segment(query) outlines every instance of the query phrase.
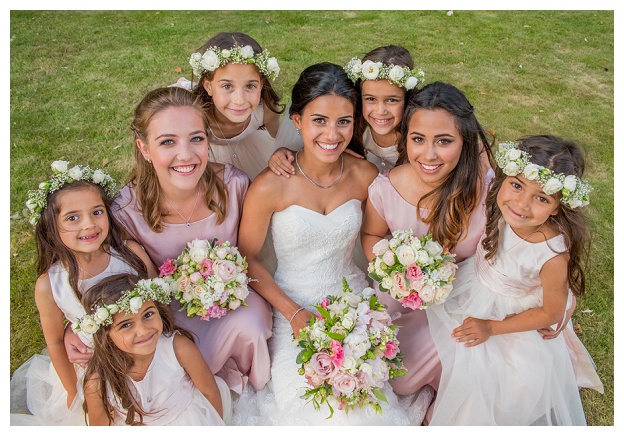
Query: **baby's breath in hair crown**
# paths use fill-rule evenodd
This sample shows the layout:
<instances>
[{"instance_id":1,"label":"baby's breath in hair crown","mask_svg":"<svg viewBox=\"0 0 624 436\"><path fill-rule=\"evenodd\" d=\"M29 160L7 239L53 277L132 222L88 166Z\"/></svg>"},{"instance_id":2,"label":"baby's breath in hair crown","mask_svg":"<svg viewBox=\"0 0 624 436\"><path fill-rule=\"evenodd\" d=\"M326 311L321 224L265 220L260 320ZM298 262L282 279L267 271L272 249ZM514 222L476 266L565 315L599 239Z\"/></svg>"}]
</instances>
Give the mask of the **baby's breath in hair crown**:
<instances>
[{"instance_id":1,"label":"baby's breath in hair crown","mask_svg":"<svg viewBox=\"0 0 624 436\"><path fill-rule=\"evenodd\" d=\"M47 198L49 194L60 189L66 184L72 183L77 180L84 180L102 186L108 199L112 200L117 194L116 184L113 178L103 171L99 169L94 171L88 166L75 166L68 169L69 162L60 160L52 162L51 166L55 174L48 180L39 184L38 190L32 190L28 192L28 198L26 205L28 209L29 221L34 227L39 220L42 212L47 206Z\"/></svg>"},{"instance_id":2,"label":"baby's breath in hair crown","mask_svg":"<svg viewBox=\"0 0 624 436\"><path fill-rule=\"evenodd\" d=\"M280 68L275 57L270 57L269 50L263 50L261 53L255 54L251 46L247 45L242 47L233 47L229 49L222 49L218 47L209 47L203 55L199 52L193 53L190 57L189 62L193 70L194 75L200 77L205 71L213 71L220 67L224 66L229 62L241 64L252 64L256 65L262 74L271 80L275 80L279 76Z\"/></svg>"},{"instance_id":3,"label":"baby's breath in hair crown","mask_svg":"<svg viewBox=\"0 0 624 436\"><path fill-rule=\"evenodd\" d=\"M504 142L499 144L495 157L497 163L505 175L510 176L523 175L526 179L536 181L543 189L544 193L548 195L552 195L560 191L562 196L561 203L566 204L571 208L576 208L589 204L589 193L592 189L588 182L573 175L558 174L553 172L547 168L530 162L531 158L530 154L519 149L517 142Z\"/></svg>"},{"instance_id":4,"label":"baby's breath in hair crown","mask_svg":"<svg viewBox=\"0 0 624 436\"><path fill-rule=\"evenodd\" d=\"M107 305L103 303L95 306L91 309L91 313L88 313L72 324L72 330L77 333L82 332L88 334L93 334L99 330L100 326L105 325L110 325L113 320L113 315L121 311L129 314L131 313L136 314L142 306L145 301L155 301L165 304L169 304L171 292L168 282L160 278L139 280L133 289L124 291L119 299L116 303Z\"/></svg>"},{"instance_id":5,"label":"baby's breath in hair crown","mask_svg":"<svg viewBox=\"0 0 624 436\"><path fill-rule=\"evenodd\" d=\"M354 57L345 65L344 69L350 79L355 83L359 80L377 80L386 79L392 83L407 90L411 90L424 81L424 73L422 69L416 69L410 70L409 68L391 64L389 65L379 62L368 60L363 63L360 59Z\"/></svg>"}]
</instances>

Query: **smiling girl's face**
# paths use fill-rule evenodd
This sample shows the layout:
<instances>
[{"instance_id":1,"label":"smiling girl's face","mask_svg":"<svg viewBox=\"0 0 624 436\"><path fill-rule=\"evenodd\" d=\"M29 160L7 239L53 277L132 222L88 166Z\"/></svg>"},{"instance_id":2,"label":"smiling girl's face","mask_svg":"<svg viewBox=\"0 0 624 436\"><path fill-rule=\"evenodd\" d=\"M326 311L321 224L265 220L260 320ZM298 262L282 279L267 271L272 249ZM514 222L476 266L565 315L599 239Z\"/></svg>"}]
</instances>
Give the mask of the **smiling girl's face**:
<instances>
[{"instance_id":1,"label":"smiling girl's face","mask_svg":"<svg viewBox=\"0 0 624 436\"><path fill-rule=\"evenodd\" d=\"M108 334L113 343L122 351L137 356L147 356L154 353L156 348L157 343L163 331L163 322L154 301L144 301L142 306L136 314L122 311L113 315L113 321Z\"/></svg>"}]
</instances>

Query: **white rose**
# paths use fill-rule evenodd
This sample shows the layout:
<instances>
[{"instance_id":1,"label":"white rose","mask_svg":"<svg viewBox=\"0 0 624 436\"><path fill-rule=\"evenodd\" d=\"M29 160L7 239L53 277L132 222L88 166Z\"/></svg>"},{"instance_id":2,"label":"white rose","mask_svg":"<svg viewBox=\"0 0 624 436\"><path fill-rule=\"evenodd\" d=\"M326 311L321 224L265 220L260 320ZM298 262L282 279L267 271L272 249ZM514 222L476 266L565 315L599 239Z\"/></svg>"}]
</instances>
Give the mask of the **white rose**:
<instances>
[{"instance_id":1,"label":"white rose","mask_svg":"<svg viewBox=\"0 0 624 436\"><path fill-rule=\"evenodd\" d=\"M354 74L360 73L362 70L362 64L361 60L357 59L353 59L352 63L351 64L351 69Z\"/></svg>"},{"instance_id":2,"label":"white rose","mask_svg":"<svg viewBox=\"0 0 624 436\"><path fill-rule=\"evenodd\" d=\"M509 150L508 149L507 155L508 156L506 156L508 160L515 160L521 157L521 153L519 149L514 148Z\"/></svg>"},{"instance_id":3,"label":"white rose","mask_svg":"<svg viewBox=\"0 0 624 436\"><path fill-rule=\"evenodd\" d=\"M275 57L272 57L268 59L268 68L270 72L274 72L276 76L279 74L280 70L277 60Z\"/></svg>"},{"instance_id":4,"label":"white rose","mask_svg":"<svg viewBox=\"0 0 624 436\"><path fill-rule=\"evenodd\" d=\"M405 73L403 68L399 66L394 66L390 71L388 75L389 79L393 81L398 81L403 77Z\"/></svg>"},{"instance_id":5,"label":"white rose","mask_svg":"<svg viewBox=\"0 0 624 436\"><path fill-rule=\"evenodd\" d=\"M413 250L410 246L406 245L400 245L396 251L396 255L400 263L405 266L409 265L413 263L415 259L415 254Z\"/></svg>"},{"instance_id":6,"label":"white rose","mask_svg":"<svg viewBox=\"0 0 624 436\"><path fill-rule=\"evenodd\" d=\"M362 65L362 75L368 80L376 80L378 76L380 68L380 63L374 62L370 60L366 60Z\"/></svg>"},{"instance_id":7,"label":"white rose","mask_svg":"<svg viewBox=\"0 0 624 436\"><path fill-rule=\"evenodd\" d=\"M34 211L36 207L36 203L34 200L30 199L26 201L26 205L28 209L29 209L31 213L34 212Z\"/></svg>"},{"instance_id":8,"label":"white rose","mask_svg":"<svg viewBox=\"0 0 624 436\"><path fill-rule=\"evenodd\" d=\"M201 247L197 247L193 246L195 247L190 248L189 253L190 256L193 261L197 263L201 263L203 259L207 257L208 253L207 249Z\"/></svg>"},{"instance_id":9,"label":"white rose","mask_svg":"<svg viewBox=\"0 0 624 436\"><path fill-rule=\"evenodd\" d=\"M417 263L420 265L426 265L430 263L429 256L429 255L426 250L422 249L424 250L419 250L417 253Z\"/></svg>"},{"instance_id":10,"label":"white rose","mask_svg":"<svg viewBox=\"0 0 624 436\"><path fill-rule=\"evenodd\" d=\"M229 58L231 54L231 51L227 49L225 49L221 51L222 56L225 58Z\"/></svg>"},{"instance_id":11,"label":"white rose","mask_svg":"<svg viewBox=\"0 0 624 436\"><path fill-rule=\"evenodd\" d=\"M138 313L143 304L143 301L141 297L137 296L132 298L131 298L129 302L130 310L134 313Z\"/></svg>"},{"instance_id":12,"label":"white rose","mask_svg":"<svg viewBox=\"0 0 624 436\"><path fill-rule=\"evenodd\" d=\"M82 320L79 325L80 327L80 331L81 331L87 334L93 334L99 329L99 325L97 324L92 316L85 316Z\"/></svg>"},{"instance_id":13,"label":"white rose","mask_svg":"<svg viewBox=\"0 0 624 436\"><path fill-rule=\"evenodd\" d=\"M413 249L415 253L419 251L422 247L422 245L419 238L415 238L411 241L410 245L412 249Z\"/></svg>"},{"instance_id":14,"label":"white rose","mask_svg":"<svg viewBox=\"0 0 624 436\"><path fill-rule=\"evenodd\" d=\"M382 259L385 264L389 266L393 266L395 263L395 256L393 252L389 250L383 254Z\"/></svg>"},{"instance_id":15,"label":"white rose","mask_svg":"<svg viewBox=\"0 0 624 436\"><path fill-rule=\"evenodd\" d=\"M344 328L348 330L350 330L355 324L355 320L350 314L346 314L343 318L341 323Z\"/></svg>"},{"instance_id":16,"label":"white rose","mask_svg":"<svg viewBox=\"0 0 624 436\"><path fill-rule=\"evenodd\" d=\"M100 323L104 322L109 316L109 314L108 310L104 307L99 307L95 313L93 315L94 319Z\"/></svg>"},{"instance_id":17,"label":"white rose","mask_svg":"<svg viewBox=\"0 0 624 436\"><path fill-rule=\"evenodd\" d=\"M60 160L58 161L54 161L51 165L52 169L56 171L57 172L63 172L67 171L69 162Z\"/></svg>"},{"instance_id":18,"label":"white rose","mask_svg":"<svg viewBox=\"0 0 624 436\"><path fill-rule=\"evenodd\" d=\"M381 284L385 289L390 290L393 288L394 282L390 277L384 277L382 280Z\"/></svg>"},{"instance_id":19,"label":"white rose","mask_svg":"<svg viewBox=\"0 0 624 436\"><path fill-rule=\"evenodd\" d=\"M408 90L410 90L416 87L418 83L418 78L411 76L406 81L404 87Z\"/></svg>"},{"instance_id":20,"label":"white rose","mask_svg":"<svg viewBox=\"0 0 624 436\"><path fill-rule=\"evenodd\" d=\"M216 253L217 257L222 260L226 258L229 253L229 249L225 247L222 247L218 249L217 248Z\"/></svg>"},{"instance_id":21,"label":"white rose","mask_svg":"<svg viewBox=\"0 0 624 436\"><path fill-rule=\"evenodd\" d=\"M246 59L254 56L253 48L249 45L245 45L247 46L242 47L240 51L242 57Z\"/></svg>"},{"instance_id":22,"label":"white rose","mask_svg":"<svg viewBox=\"0 0 624 436\"><path fill-rule=\"evenodd\" d=\"M348 372L353 372L357 367L357 360L351 356L346 356L343 361L342 365L341 366L342 369Z\"/></svg>"},{"instance_id":23,"label":"white rose","mask_svg":"<svg viewBox=\"0 0 624 436\"><path fill-rule=\"evenodd\" d=\"M355 295L352 293L345 293L341 298L345 303L351 307L357 307L360 301L361 300L359 296Z\"/></svg>"},{"instance_id":24,"label":"white rose","mask_svg":"<svg viewBox=\"0 0 624 436\"><path fill-rule=\"evenodd\" d=\"M50 187L50 183L48 182L41 182L38 187L40 189L48 189Z\"/></svg>"},{"instance_id":25,"label":"white rose","mask_svg":"<svg viewBox=\"0 0 624 436\"><path fill-rule=\"evenodd\" d=\"M447 284L445 285L440 287L439 286L434 295L433 300L436 304L440 304L444 302L445 302L453 288L453 284Z\"/></svg>"},{"instance_id":26,"label":"white rose","mask_svg":"<svg viewBox=\"0 0 624 436\"><path fill-rule=\"evenodd\" d=\"M538 177L539 171L539 166L531 163L528 163L523 172L524 177L529 180L534 180Z\"/></svg>"},{"instance_id":27,"label":"white rose","mask_svg":"<svg viewBox=\"0 0 624 436\"><path fill-rule=\"evenodd\" d=\"M188 243L187 245L189 249L193 247L197 247L201 248L208 249L209 245L208 241L201 239L196 238L189 242Z\"/></svg>"},{"instance_id":28,"label":"white rose","mask_svg":"<svg viewBox=\"0 0 624 436\"><path fill-rule=\"evenodd\" d=\"M433 301L433 299L435 291L433 287L429 285L424 285L419 292L419 295L423 301L424 302L429 303Z\"/></svg>"},{"instance_id":29,"label":"white rose","mask_svg":"<svg viewBox=\"0 0 624 436\"><path fill-rule=\"evenodd\" d=\"M387 252L389 247L389 243L387 239L382 239L376 243L373 247L372 250L376 257L377 256L383 256L385 252Z\"/></svg>"},{"instance_id":30,"label":"white rose","mask_svg":"<svg viewBox=\"0 0 624 436\"><path fill-rule=\"evenodd\" d=\"M556 178L555 177L551 177L543 187L543 190L545 194L550 195L554 194L559 191L563 188L563 184Z\"/></svg>"},{"instance_id":31,"label":"white rose","mask_svg":"<svg viewBox=\"0 0 624 436\"><path fill-rule=\"evenodd\" d=\"M575 198L570 198L572 199L569 199L568 203L567 203L569 207L573 209L584 205L583 201L580 200Z\"/></svg>"},{"instance_id":32,"label":"white rose","mask_svg":"<svg viewBox=\"0 0 624 436\"><path fill-rule=\"evenodd\" d=\"M247 275L243 273L238 273L236 277L236 282L237 282L241 284L247 284L248 280Z\"/></svg>"},{"instance_id":33,"label":"white rose","mask_svg":"<svg viewBox=\"0 0 624 436\"><path fill-rule=\"evenodd\" d=\"M75 166L68 171L68 175L73 179L78 180L80 180L82 176L82 171L79 166Z\"/></svg>"},{"instance_id":34,"label":"white rose","mask_svg":"<svg viewBox=\"0 0 624 436\"><path fill-rule=\"evenodd\" d=\"M427 241L424 248L431 256L438 256L442 254L443 250L443 249L438 242L430 240L431 241Z\"/></svg>"},{"instance_id":35,"label":"white rose","mask_svg":"<svg viewBox=\"0 0 624 436\"><path fill-rule=\"evenodd\" d=\"M516 176L519 172L519 166L514 162L509 162L505 167L503 171L506 175L511 176Z\"/></svg>"},{"instance_id":36,"label":"white rose","mask_svg":"<svg viewBox=\"0 0 624 436\"><path fill-rule=\"evenodd\" d=\"M449 262L447 262L440 266L437 270L438 276L440 280L444 281L448 281L448 280L453 274L454 270L453 265Z\"/></svg>"},{"instance_id":37,"label":"white rose","mask_svg":"<svg viewBox=\"0 0 624 436\"><path fill-rule=\"evenodd\" d=\"M219 294L222 293L225 289L225 285L223 282L219 281L215 281L212 285L213 290L214 288L215 293Z\"/></svg>"},{"instance_id":38,"label":"white rose","mask_svg":"<svg viewBox=\"0 0 624 436\"><path fill-rule=\"evenodd\" d=\"M213 71L220 66L220 61L218 56L213 50L207 50L202 57L201 64L205 69L209 71Z\"/></svg>"},{"instance_id":39,"label":"white rose","mask_svg":"<svg viewBox=\"0 0 624 436\"><path fill-rule=\"evenodd\" d=\"M194 53L190 56L189 63L193 68L195 68L201 65L202 56L200 53L196 52L197 53Z\"/></svg>"},{"instance_id":40,"label":"white rose","mask_svg":"<svg viewBox=\"0 0 624 436\"><path fill-rule=\"evenodd\" d=\"M233 300L228 303L228 307L230 310L234 310L241 306L241 302L238 300Z\"/></svg>"},{"instance_id":41,"label":"white rose","mask_svg":"<svg viewBox=\"0 0 624 436\"><path fill-rule=\"evenodd\" d=\"M233 292L234 297L240 300L245 300L247 297L249 293L247 286L238 286L234 288L234 294Z\"/></svg>"},{"instance_id":42,"label":"white rose","mask_svg":"<svg viewBox=\"0 0 624 436\"><path fill-rule=\"evenodd\" d=\"M102 171L98 169L99 170L94 171L92 178L93 182L99 184L103 182L105 178L105 173Z\"/></svg>"},{"instance_id":43,"label":"white rose","mask_svg":"<svg viewBox=\"0 0 624 436\"><path fill-rule=\"evenodd\" d=\"M567 175L564 180L563 185L568 191L573 192L576 188L577 182L577 178L573 175Z\"/></svg>"}]
</instances>

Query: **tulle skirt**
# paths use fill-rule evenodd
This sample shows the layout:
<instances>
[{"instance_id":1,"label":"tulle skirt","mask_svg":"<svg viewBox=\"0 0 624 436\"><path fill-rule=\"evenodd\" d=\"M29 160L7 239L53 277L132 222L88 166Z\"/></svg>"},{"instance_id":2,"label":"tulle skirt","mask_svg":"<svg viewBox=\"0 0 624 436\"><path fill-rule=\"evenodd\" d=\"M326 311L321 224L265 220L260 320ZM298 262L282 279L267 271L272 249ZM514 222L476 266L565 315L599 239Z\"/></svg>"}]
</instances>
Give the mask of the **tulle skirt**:
<instances>
[{"instance_id":1,"label":"tulle skirt","mask_svg":"<svg viewBox=\"0 0 624 436\"><path fill-rule=\"evenodd\" d=\"M541 291L521 298L512 297L493 292L483 286L474 273L474 256L462 263L455 287L445 305L431 305L427 310L431 334L442 363L442 376L430 425L585 425L586 423L574 372L563 335L551 340L543 340L538 331L531 331L492 336L485 343L472 347L467 347L451 338L451 331L462 323L467 316L484 319L502 320L507 316L541 305Z\"/></svg>"}]
</instances>

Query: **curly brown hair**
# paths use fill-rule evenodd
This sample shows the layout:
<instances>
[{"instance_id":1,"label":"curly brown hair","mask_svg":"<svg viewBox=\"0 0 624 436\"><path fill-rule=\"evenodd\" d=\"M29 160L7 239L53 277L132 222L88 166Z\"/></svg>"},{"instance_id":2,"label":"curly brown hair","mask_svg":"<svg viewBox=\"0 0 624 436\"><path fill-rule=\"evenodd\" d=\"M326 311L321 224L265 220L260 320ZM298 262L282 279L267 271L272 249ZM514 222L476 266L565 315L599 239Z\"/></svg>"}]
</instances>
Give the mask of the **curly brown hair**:
<instances>
[{"instance_id":1,"label":"curly brown hair","mask_svg":"<svg viewBox=\"0 0 624 436\"><path fill-rule=\"evenodd\" d=\"M569 285L575 295L582 296L585 291L585 275L583 266L589 261L590 235L585 217L580 208L572 208L560 202L557 214L549 216L548 220L563 236L569 255L567 276ZM549 135L527 136L518 140L519 144L518 148L530 154L532 163L545 167L556 173L571 175L582 178L585 168L585 158L578 144L572 141ZM507 177L496 165L496 177L491 186L486 199L486 210L487 222L482 245L486 252L485 258L489 260L494 258L497 252L501 220L503 220L502 214L497 203L497 197L500 189ZM553 195L558 200L562 197L559 192Z\"/></svg>"}]
</instances>

